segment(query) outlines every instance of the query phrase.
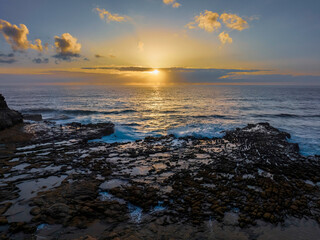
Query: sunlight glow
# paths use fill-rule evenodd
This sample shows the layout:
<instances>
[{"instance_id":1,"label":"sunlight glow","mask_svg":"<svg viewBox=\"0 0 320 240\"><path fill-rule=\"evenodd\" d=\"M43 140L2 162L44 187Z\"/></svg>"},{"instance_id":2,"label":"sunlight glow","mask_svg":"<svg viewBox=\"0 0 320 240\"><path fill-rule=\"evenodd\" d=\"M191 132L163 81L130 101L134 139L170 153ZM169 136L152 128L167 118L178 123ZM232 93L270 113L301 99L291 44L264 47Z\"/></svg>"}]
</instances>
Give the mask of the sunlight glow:
<instances>
[{"instance_id":1,"label":"sunlight glow","mask_svg":"<svg viewBox=\"0 0 320 240\"><path fill-rule=\"evenodd\" d=\"M159 70L155 69L155 70L151 72L152 74L157 75L159 74Z\"/></svg>"}]
</instances>

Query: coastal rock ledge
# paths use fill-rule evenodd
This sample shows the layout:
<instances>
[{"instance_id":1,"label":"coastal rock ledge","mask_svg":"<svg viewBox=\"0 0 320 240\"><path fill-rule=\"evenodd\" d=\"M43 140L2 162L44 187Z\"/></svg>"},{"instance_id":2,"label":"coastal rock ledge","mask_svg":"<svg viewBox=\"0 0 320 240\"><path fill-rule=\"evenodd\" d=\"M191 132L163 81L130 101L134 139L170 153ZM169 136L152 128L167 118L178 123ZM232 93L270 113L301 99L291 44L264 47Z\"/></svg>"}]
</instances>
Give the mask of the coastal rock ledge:
<instances>
[{"instance_id":1,"label":"coastal rock ledge","mask_svg":"<svg viewBox=\"0 0 320 240\"><path fill-rule=\"evenodd\" d=\"M8 107L4 97L0 94L0 131L13 126L19 123L22 123L23 121L22 115L19 112L12 110Z\"/></svg>"},{"instance_id":2,"label":"coastal rock ledge","mask_svg":"<svg viewBox=\"0 0 320 240\"><path fill-rule=\"evenodd\" d=\"M101 135L105 125L82 125L76 122L65 126L58 126L45 122L30 124L24 127L35 136L29 143L6 149L6 155L0 153L0 226L3 231L3 239L34 239L35 235L47 239L201 239L267 239L256 237L268 231L274 236L276 231L282 236L291 231L300 231L309 235L305 238L273 238L277 239L320 239L320 156L305 156L301 155L297 144L289 142L290 135L275 128L266 123L250 124L244 128L227 131L223 138L201 138L189 137L177 138L173 135L158 137L148 137L144 139L125 143L110 143L89 141L88 136L96 137ZM216 238L208 237L221 234L226 237ZM300 224L292 224L292 221L304 221ZM287 231L288 226L294 228ZM85 237L92 234L92 238Z\"/></svg>"}]
</instances>

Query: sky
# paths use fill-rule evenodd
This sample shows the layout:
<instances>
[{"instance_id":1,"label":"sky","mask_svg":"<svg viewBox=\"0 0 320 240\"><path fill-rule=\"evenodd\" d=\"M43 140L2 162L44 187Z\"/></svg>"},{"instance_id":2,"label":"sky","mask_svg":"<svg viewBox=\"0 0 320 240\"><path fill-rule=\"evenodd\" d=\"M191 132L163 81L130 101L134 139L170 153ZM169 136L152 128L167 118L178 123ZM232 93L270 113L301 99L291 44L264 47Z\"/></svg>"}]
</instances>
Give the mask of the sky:
<instances>
[{"instance_id":1,"label":"sky","mask_svg":"<svg viewBox=\"0 0 320 240\"><path fill-rule=\"evenodd\" d=\"M80 0L0 0L0 84L114 84L137 85L198 84L294 84L307 85L320 84L320 0L209 0Z\"/></svg>"}]
</instances>

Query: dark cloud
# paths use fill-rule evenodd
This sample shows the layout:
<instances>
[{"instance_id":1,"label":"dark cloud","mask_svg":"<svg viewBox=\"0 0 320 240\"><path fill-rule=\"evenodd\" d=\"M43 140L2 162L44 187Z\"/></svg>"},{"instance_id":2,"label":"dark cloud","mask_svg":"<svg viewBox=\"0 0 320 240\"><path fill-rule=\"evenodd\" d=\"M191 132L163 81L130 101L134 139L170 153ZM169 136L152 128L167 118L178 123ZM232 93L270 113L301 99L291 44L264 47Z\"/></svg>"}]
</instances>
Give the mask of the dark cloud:
<instances>
[{"instance_id":1,"label":"dark cloud","mask_svg":"<svg viewBox=\"0 0 320 240\"><path fill-rule=\"evenodd\" d=\"M44 59L40 58L35 58L31 61L34 63L39 64L45 64L49 63L49 59L47 58L42 58Z\"/></svg>"},{"instance_id":2,"label":"dark cloud","mask_svg":"<svg viewBox=\"0 0 320 240\"><path fill-rule=\"evenodd\" d=\"M53 55L53 57L59 59L59 60L70 61L73 59L71 58L78 58L82 56L79 54L75 54L67 53L69 54L63 53L65 54L60 53L59 54Z\"/></svg>"},{"instance_id":3,"label":"dark cloud","mask_svg":"<svg viewBox=\"0 0 320 240\"><path fill-rule=\"evenodd\" d=\"M14 54L12 53L8 54L4 54L0 53L0 57L14 57Z\"/></svg>"},{"instance_id":4,"label":"dark cloud","mask_svg":"<svg viewBox=\"0 0 320 240\"><path fill-rule=\"evenodd\" d=\"M0 63L11 64L17 61L18 60L16 60L12 57L14 57L14 54L12 53L6 54L0 53Z\"/></svg>"},{"instance_id":5,"label":"dark cloud","mask_svg":"<svg viewBox=\"0 0 320 240\"><path fill-rule=\"evenodd\" d=\"M99 54L97 54L93 55L97 58L103 58L105 56L103 56Z\"/></svg>"},{"instance_id":6,"label":"dark cloud","mask_svg":"<svg viewBox=\"0 0 320 240\"><path fill-rule=\"evenodd\" d=\"M13 63L17 61L18 60L12 59L2 59L0 56L0 63L12 64Z\"/></svg>"}]
</instances>

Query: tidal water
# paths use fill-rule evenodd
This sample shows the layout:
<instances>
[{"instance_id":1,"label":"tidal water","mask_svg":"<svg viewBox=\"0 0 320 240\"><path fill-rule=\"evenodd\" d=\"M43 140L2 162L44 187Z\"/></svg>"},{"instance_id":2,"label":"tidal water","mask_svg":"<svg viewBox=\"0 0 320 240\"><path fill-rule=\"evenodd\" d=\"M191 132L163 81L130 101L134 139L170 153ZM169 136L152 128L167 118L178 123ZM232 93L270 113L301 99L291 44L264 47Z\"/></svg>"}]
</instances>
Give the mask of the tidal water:
<instances>
[{"instance_id":1,"label":"tidal water","mask_svg":"<svg viewBox=\"0 0 320 240\"><path fill-rule=\"evenodd\" d=\"M62 124L75 121L85 123L92 123L108 121L112 121L116 126L115 134L102 138L105 142L130 141L143 138L150 135L155 136L170 134L178 136L192 135L197 136L215 137L223 136L225 130L242 127L249 123L268 122L273 126L290 133L292 137L290 141L299 143L301 153L307 155L320 154L320 86L183 86L161 87L138 87L84 86L1 86L0 92L4 95L10 107L25 113L37 113L42 114L44 118Z\"/></svg>"}]
</instances>

